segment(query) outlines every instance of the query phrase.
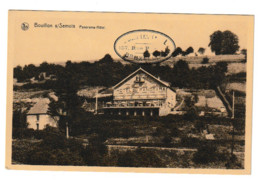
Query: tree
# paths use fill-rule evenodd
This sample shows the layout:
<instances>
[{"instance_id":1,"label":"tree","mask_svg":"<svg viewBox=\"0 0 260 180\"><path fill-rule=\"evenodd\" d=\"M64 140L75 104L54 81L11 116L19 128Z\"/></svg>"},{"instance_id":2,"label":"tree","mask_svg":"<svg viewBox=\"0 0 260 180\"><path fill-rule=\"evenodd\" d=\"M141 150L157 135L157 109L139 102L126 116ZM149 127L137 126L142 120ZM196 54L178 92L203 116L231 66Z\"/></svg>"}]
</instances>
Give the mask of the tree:
<instances>
[{"instance_id":1,"label":"tree","mask_svg":"<svg viewBox=\"0 0 260 180\"><path fill-rule=\"evenodd\" d=\"M238 37L237 35L228 30L227 30L223 32L218 30L219 31L216 31L212 34L210 36L210 42L208 46L210 47L212 52L215 52L216 55L225 54L235 54L239 49L238 41L239 43Z\"/></svg>"},{"instance_id":2,"label":"tree","mask_svg":"<svg viewBox=\"0 0 260 180\"><path fill-rule=\"evenodd\" d=\"M181 51L183 50L179 47L178 46L172 54L173 57L175 57L179 55L180 53L181 55L183 51Z\"/></svg>"},{"instance_id":3,"label":"tree","mask_svg":"<svg viewBox=\"0 0 260 180\"><path fill-rule=\"evenodd\" d=\"M226 62L217 62L215 66L213 68L213 72L210 79L211 85L214 88L221 85L225 79L228 68L228 66Z\"/></svg>"},{"instance_id":4,"label":"tree","mask_svg":"<svg viewBox=\"0 0 260 180\"><path fill-rule=\"evenodd\" d=\"M48 113L53 117L58 116L60 117L59 121L59 125L64 124L66 124L66 132L67 138L69 135L69 127L73 122L73 118L81 108L81 102L77 94L77 92L79 88L79 83L77 75L66 67L65 71L59 75L57 82L56 80L56 85L54 90L55 94L58 98L57 102L53 99L52 99L50 104L49 105Z\"/></svg>"},{"instance_id":5,"label":"tree","mask_svg":"<svg viewBox=\"0 0 260 180\"><path fill-rule=\"evenodd\" d=\"M156 49L153 53L153 56L157 58L159 55L160 57L160 52L157 50Z\"/></svg>"},{"instance_id":6,"label":"tree","mask_svg":"<svg viewBox=\"0 0 260 180\"><path fill-rule=\"evenodd\" d=\"M146 50L143 54L144 58L149 58L150 56L150 54L148 50Z\"/></svg>"},{"instance_id":7,"label":"tree","mask_svg":"<svg viewBox=\"0 0 260 180\"><path fill-rule=\"evenodd\" d=\"M18 82L25 80L24 79L23 71L21 66L16 66L18 67L15 67L13 71L14 73L14 78L18 78L17 79Z\"/></svg>"},{"instance_id":8,"label":"tree","mask_svg":"<svg viewBox=\"0 0 260 180\"><path fill-rule=\"evenodd\" d=\"M247 49L242 49L241 52L241 54L245 55L245 63L247 60Z\"/></svg>"},{"instance_id":9,"label":"tree","mask_svg":"<svg viewBox=\"0 0 260 180\"><path fill-rule=\"evenodd\" d=\"M169 54L170 50L168 47L168 45L165 49L165 51L161 51L161 56L164 57L165 57Z\"/></svg>"},{"instance_id":10,"label":"tree","mask_svg":"<svg viewBox=\"0 0 260 180\"><path fill-rule=\"evenodd\" d=\"M99 60L99 63L112 63L113 61L113 60L110 54L106 54L103 58Z\"/></svg>"},{"instance_id":11,"label":"tree","mask_svg":"<svg viewBox=\"0 0 260 180\"><path fill-rule=\"evenodd\" d=\"M42 72L48 72L49 68L49 64L45 61L46 62L41 63L39 67L41 73Z\"/></svg>"},{"instance_id":12,"label":"tree","mask_svg":"<svg viewBox=\"0 0 260 180\"><path fill-rule=\"evenodd\" d=\"M198 49L198 53L202 55L205 53L205 48L201 47Z\"/></svg>"},{"instance_id":13,"label":"tree","mask_svg":"<svg viewBox=\"0 0 260 180\"><path fill-rule=\"evenodd\" d=\"M36 66L33 64L28 64L30 65L25 65L23 69L23 76L24 80L29 79L33 77L38 74L38 70Z\"/></svg>"},{"instance_id":14,"label":"tree","mask_svg":"<svg viewBox=\"0 0 260 180\"><path fill-rule=\"evenodd\" d=\"M187 62L183 60L178 60L174 65L172 72L171 84L178 87L182 88L183 87L187 87L190 82L190 71L189 66Z\"/></svg>"},{"instance_id":15,"label":"tree","mask_svg":"<svg viewBox=\"0 0 260 180\"><path fill-rule=\"evenodd\" d=\"M246 55L247 53L247 49L242 49L241 52L241 54Z\"/></svg>"},{"instance_id":16,"label":"tree","mask_svg":"<svg viewBox=\"0 0 260 180\"><path fill-rule=\"evenodd\" d=\"M183 56L185 56L189 54L194 52L194 49L192 47L188 47L185 52L184 50L182 53Z\"/></svg>"},{"instance_id":17,"label":"tree","mask_svg":"<svg viewBox=\"0 0 260 180\"><path fill-rule=\"evenodd\" d=\"M184 116L184 119L189 120L195 120L198 116L197 110L195 105L198 101L198 96L196 95L192 96L185 97L184 101L185 103L186 112Z\"/></svg>"},{"instance_id":18,"label":"tree","mask_svg":"<svg viewBox=\"0 0 260 180\"><path fill-rule=\"evenodd\" d=\"M186 53L189 54L194 52L193 46L192 48L191 46L187 48Z\"/></svg>"}]
</instances>

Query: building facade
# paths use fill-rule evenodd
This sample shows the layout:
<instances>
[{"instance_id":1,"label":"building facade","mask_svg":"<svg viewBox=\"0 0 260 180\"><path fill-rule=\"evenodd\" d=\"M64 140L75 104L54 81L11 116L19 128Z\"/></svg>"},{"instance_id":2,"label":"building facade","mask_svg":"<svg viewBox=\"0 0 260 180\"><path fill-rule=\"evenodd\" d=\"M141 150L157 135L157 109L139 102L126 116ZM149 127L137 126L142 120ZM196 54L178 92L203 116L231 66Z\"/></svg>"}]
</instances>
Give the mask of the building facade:
<instances>
[{"instance_id":1,"label":"building facade","mask_svg":"<svg viewBox=\"0 0 260 180\"><path fill-rule=\"evenodd\" d=\"M176 92L171 88L169 83L161 80L157 78L140 67L139 69L134 72L113 87L113 101L107 102L103 108L105 114L109 114L114 115L112 114L122 115L143 116L152 116L156 115L163 116L169 114L174 107L176 103Z\"/></svg>"},{"instance_id":2,"label":"building facade","mask_svg":"<svg viewBox=\"0 0 260 180\"><path fill-rule=\"evenodd\" d=\"M28 112L26 118L27 118L28 128L31 128L35 130L42 130L48 125L52 127L57 127L58 117L52 117L48 114L49 100L48 98L44 98L42 99L41 99L32 107L31 108Z\"/></svg>"}]
</instances>

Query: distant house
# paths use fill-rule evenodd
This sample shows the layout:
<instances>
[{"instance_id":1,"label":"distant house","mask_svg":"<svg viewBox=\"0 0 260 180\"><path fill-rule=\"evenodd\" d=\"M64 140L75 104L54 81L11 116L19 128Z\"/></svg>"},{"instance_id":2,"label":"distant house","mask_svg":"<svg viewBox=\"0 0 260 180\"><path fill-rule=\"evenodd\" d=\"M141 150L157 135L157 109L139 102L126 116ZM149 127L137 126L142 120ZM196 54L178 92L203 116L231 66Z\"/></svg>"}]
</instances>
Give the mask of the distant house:
<instances>
[{"instance_id":1,"label":"distant house","mask_svg":"<svg viewBox=\"0 0 260 180\"><path fill-rule=\"evenodd\" d=\"M175 106L176 102L176 92L171 88L169 83L157 78L140 67L139 69L134 72L121 81L119 83L112 87L112 91L113 101L107 102L103 108L105 114L110 114L139 116L151 116L155 115L164 116L170 113L171 109Z\"/></svg>"},{"instance_id":2,"label":"distant house","mask_svg":"<svg viewBox=\"0 0 260 180\"><path fill-rule=\"evenodd\" d=\"M216 94L214 90L206 89L191 90L189 89L178 89L176 93L177 93L177 101L176 105L171 113L172 114L179 114L181 115L186 113L187 109L185 102L185 99L189 97L193 97L197 96L197 101L194 105L196 108L200 116L211 115L222 116L228 116L227 111L223 103L219 97Z\"/></svg>"},{"instance_id":3,"label":"distant house","mask_svg":"<svg viewBox=\"0 0 260 180\"><path fill-rule=\"evenodd\" d=\"M54 118L47 114L50 100L47 98L42 98L41 100L40 98L28 112L27 115L26 119L27 117L28 128L31 128L35 130L41 130L43 129L48 125L52 127L57 127L57 118Z\"/></svg>"}]
</instances>

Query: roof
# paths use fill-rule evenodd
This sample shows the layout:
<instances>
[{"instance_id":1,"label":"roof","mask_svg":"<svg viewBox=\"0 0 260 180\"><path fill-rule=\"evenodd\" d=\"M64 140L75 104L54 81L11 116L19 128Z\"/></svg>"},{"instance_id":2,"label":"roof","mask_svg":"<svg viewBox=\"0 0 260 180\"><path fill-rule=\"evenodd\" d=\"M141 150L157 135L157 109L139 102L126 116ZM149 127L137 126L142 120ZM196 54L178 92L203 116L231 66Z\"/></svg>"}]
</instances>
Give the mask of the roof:
<instances>
[{"instance_id":1,"label":"roof","mask_svg":"<svg viewBox=\"0 0 260 180\"><path fill-rule=\"evenodd\" d=\"M38 114L47 114L47 113L49 106L49 102L50 102L48 98L42 98L38 100L34 106L30 108L29 113L28 111L27 115Z\"/></svg>"},{"instance_id":2,"label":"roof","mask_svg":"<svg viewBox=\"0 0 260 180\"><path fill-rule=\"evenodd\" d=\"M170 87L170 84L167 82L163 81L158 78L157 78L140 67L140 68L135 71L131 74L125 78L124 79L114 86L113 85L113 89L115 89L122 84L132 77L136 74L140 72L140 71L146 74L156 81L163 85L167 87Z\"/></svg>"}]
</instances>

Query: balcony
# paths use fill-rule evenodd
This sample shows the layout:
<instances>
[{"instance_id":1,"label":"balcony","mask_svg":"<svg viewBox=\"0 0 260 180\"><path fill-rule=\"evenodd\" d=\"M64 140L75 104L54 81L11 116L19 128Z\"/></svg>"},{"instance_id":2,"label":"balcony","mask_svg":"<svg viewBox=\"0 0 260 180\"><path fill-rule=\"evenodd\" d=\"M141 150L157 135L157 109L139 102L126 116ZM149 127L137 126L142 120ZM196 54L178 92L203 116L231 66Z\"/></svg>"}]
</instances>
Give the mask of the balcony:
<instances>
[{"instance_id":1,"label":"balcony","mask_svg":"<svg viewBox=\"0 0 260 180\"><path fill-rule=\"evenodd\" d=\"M108 102L102 107L105 108L158 108L162 106L162 102L159 103L159 101L157 102L148 102L136 101L132 101L130 102L121 102L119 103L115 102L111 103L113 102Z\"/></svg>"}]
</instances>

